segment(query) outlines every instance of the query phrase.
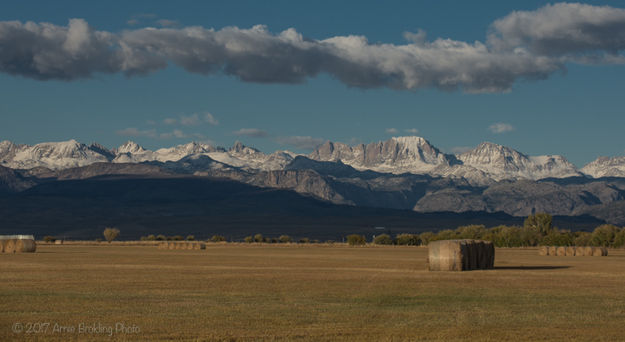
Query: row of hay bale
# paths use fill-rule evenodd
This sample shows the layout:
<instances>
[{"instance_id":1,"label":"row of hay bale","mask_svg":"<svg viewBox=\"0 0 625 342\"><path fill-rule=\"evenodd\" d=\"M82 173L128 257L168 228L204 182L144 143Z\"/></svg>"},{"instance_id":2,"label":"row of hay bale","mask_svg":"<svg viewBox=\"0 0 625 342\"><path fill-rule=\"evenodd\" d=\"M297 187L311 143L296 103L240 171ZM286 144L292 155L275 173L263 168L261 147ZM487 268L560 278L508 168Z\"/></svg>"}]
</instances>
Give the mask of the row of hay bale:
<instances>
[{"instance_id":1,"label":"row of hay bale","mask_svg":"<svg viewBox=\"0 0 625 342\"><path fill-rule=\"evenodd\" d=\"M36 251L36 243L33 235L0 235L0 253L30 253Z\"/></svg>"},{"instance_id":2,"label":"row of hay bale","mask_svg":"<svg viewBox=\"0 0 625 342\"><path fill-rule=\"evenodd\" d=\"M429 271L461 271L483 269L494 269L495 250L491 241L473 240L468 239L464 240L441 240L428 243L428 258L427 262Z\"/></svg>"},{"instance_id":3,"label":"row of hay bale","mask_svg":"<svg viewBox=\"0 0 625 342\"><path fill-rule=\"evenodd\" d=\"M172 241L164 242L157 245L157 249L178 250L195 250L206 249L206 244L200 242Z\"/></svg>"},{"instance_id":4,"label":"row of hay bale","mask_svg":"<svg viewBox=\"0 0 625 342\"><path fill-rule=\"evenodd\" d=\"M607 248L603 247L579 246L581 247L569 246L541 246L539 249L539 255L544 256L607 256L608 252Z\"/></svg>"}]
</instances>

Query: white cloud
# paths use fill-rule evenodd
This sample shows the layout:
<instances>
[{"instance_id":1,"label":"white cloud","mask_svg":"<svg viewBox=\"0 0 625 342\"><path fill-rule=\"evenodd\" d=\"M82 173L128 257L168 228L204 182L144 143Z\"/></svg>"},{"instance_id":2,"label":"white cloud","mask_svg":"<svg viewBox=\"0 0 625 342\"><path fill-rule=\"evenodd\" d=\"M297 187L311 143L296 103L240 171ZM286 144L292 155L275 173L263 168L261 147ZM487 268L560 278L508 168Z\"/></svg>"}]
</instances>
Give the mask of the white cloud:
<instances>
[{"instance_id":1,"label":"white cloud","mask_svg":"<svg viewBox=\"0 0 625 342\"><path fill-rule=\"evenodd\" d=\"M493 22L486 41L467 42L439 38L427 41L424 31L406 34L407 44L371 43L362 35L337 36L320 40L306 39L293 28L274 34L261 24L250 28L227 27L217 30L197 26L177 28L148 28L127 30L117 33L95 30L82 19L70 19L68 26L41 23L12 21L0 21L0 72L42 80L56 79L69 80L92 77L98 73L124 73L129 76L148 74L175 64L189 72L205 75L223 73L247 82L272 83L301 83L322 73L328 74L349 86L364 88L386 87L396 89L438 88L445 90L461 89L466 92L498 92L510 90L515 81L522 79L545 79L571 62L600 64L625 62L625 9L567 3L558 3L530 11L516 11ZM136 20L153 15L145 14L132 18Z\"/></svg>"},{"instance_id":2,"label":"white cloud","mask_svg":"<svg viewBox=\"0 0 625 342\"><path fill-rule=\"evenodd\" d=\"M136 128L131 127L116 131L116 134L121 136L130 137L148 137L153 138L157 136L156 130L152 129L146 130L140 130Z\"/></svg>"},{"instance_id":3,"label":"white cloud","mask_svg":"<svg viewBox=\"0 0 625 342\"><path fill-rule=\"evenodd\" d=\"M186 116L184 115L180 116L180 117L179 121L181 125L188 126L195 126L200 124L201 122L199 117L198 114L193 114L191 115Z\"/></svg>"},{"instance_id":4,"label":"white cloud","mask_svg":"<svg viewBox=\"0 0 625 342\"><path fill-rule=\"evenodd\" d=\"M514 130L514 128L511 124L505 123L492 123L488 128L491 132L496 134L500 134L512 131Z\"/></svg>"},{"instance_id":5,"label":"white cloud","mask_svg":"<svg viewBox=\"0 0 625 342\"><path fill-rule=\"evenodd\" d=\"M388 134L397 134L398 132L399 131L395 128L388 128L384 131Z\"/></svg>"},{"instance_id":6,"label":"white cloud","mask_svg":"<svg viewBox=\"0 0 625 342\"><path fill-rule=\"evenodd\" d=\"M326 139L318 138L314 138L310 136L287 136L285 137L277 137L276 141L284 145L290 145L302 149L307 150L311 150L324 143Z\"/></svg>"},{"instance_id":7,"label":"white cloud","mask_svg":"<svg viewBox=\"0 0 625 342\"><path fill-rule=\"evenodd\" d=\"M203 115L204 121L209 124L214 126L219 124L219 122L212 114L208 112L204 112Z\"/></svg>"},{"instance_id":8,"label":"white cloud","mask_svg":"<svg viewBox=\"0 0 625 342\"><path fill-rule=\"evenodd\" d=\"M411 128L403 130L407 133L413 134L417 134L419 132L418 129L414 128Z\"/></svg>"},{"instance_id":9,"label":"white cloud","mask_svg":"<svg viewBox=\"0 0 625 342\"><path fill-rule=\"evenodd\" d=\"M257 138L263 137L267 137L268 133L265 131L260 129L254 128L242 128L238 130L233 132L233 134L238 136L259 137Z\"/></svg>"},{"instance_id":10,"label":"white cloud","mask_svg":"<svg viewBox=\"0 0 625 342\"><path fill-rule=\"evenodd\" d=\"M173 125L177 123L178 121L177 119L171 118L167 118L163 120L163 123L167 125Z\"/></svg>"}]
</instances>

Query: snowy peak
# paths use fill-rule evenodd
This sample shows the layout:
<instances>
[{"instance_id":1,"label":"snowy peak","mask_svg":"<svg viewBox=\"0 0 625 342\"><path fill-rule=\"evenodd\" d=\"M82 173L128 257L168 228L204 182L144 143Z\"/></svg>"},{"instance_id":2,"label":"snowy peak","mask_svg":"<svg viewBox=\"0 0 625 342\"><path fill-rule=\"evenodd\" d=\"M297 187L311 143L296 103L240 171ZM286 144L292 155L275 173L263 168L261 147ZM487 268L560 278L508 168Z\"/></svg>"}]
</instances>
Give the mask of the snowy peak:
<instances>
[{"instance_id":1,"label":"snowy peak","mask_svg":"<svg viewBox=\"0 0 625 342\"><path fill-rule=\"evenodd\" d=\"M496 180L505 179L539 179L553 177L561 178L564 177L579 176L580 174L575 167L563 157L558 155L532 156L528 156L508 147L488 142L484 142L479 145L473 150L458 155L458 158L464 166L469 166L481 171L489 175Z\"/></svg>"},{"instance_id":2,"label":"snowy peak","mask_svg":"<svg viewBox=\"0 0 625 342\"><path fill-rule=\"evenodd\" d=\"M11 144L6 144L2 145L12 150L4 156L1 162L3 166L18 169L28 169L36 167L44 167L52 169L59 169L73 167L84 166L98 162L106 162L110 161L110 155L101 154L97 149L93 149L72 139L68 141L42 143L32 146L24 145L18 146Z\"/></svg>"},{"instance_id":3,"label":"snowy peak","mask_svg":"<svg viewBox=\"0 0 625 342\"><path fill-rule=\"evenodd\" d=\"M584 174L591 176L595 178L606 177L625 177L625 155L620 157L600 157L588 164L584 166L581 170Z\"/></svg>"},{"instance_id":4,"label":"snowy peak","mask_svg":"<svg viewBox=\"0 0 625 342\"><path fill-rule=\"evenodd\" d=\"M327 142L320 146L309 155L310 159L321 161L340 161L357 169L367 169L380 172L403 173L425 173L440 165L449 165L452 160L423 138L414 136L394 137L386 141L372 143L365 145L350 146L340 143Z\"/></svg>"},{"instance_id":5,"label":"snowy peak","mask_svg":"<svg viewBox=\"0 0 625 342\"><path fill-rule=\"evenodd\" d=\"M144 153L147 151L143 147L132 141L127 141L127 142L118 147L116 151L118 154L125 153L137 154L138 153Z\"/></svg>"},{"instance_id":6,"label":"snowy peak","mask_svg":"<svg viewBox=\"0 0 625 342\"><path fill-rule=\"evenodd\" d=\"M236 141L232 147L227 151L231 153L252 155L254 154L261 153L259 150L246 146L242 143L240 141Z\"/></svg>"}]
</instances>

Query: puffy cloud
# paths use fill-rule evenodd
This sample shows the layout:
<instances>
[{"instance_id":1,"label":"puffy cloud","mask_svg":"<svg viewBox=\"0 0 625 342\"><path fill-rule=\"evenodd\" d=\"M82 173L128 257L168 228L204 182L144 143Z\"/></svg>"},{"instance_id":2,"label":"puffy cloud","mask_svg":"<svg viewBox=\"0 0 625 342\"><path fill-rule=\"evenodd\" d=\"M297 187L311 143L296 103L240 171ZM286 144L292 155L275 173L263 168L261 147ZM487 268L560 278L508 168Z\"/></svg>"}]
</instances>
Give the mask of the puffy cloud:
<instances>
[{"instance_id":1,"label":"puffy cloud","mask_svg":"<svg viewBox=\"0 0 625 342\"><path fill-rule=\"evenodd\" d=\"M219 123L219 122L211 113L207 112L206 112L202 115L205 122L211 125L218 125Z\"/></svg>"},{"instance_id":2,"label":"puffy cloud","mask_svg":"<svg viewBox=\"0 0 625 342\"><path fill-rule=\"evenodd\" d=\"M177 119L173 118L167 118L163 120L163 123L167 125L173 125L177 123L178 121Z\"/></svg>"},{"instance_id":3,"label":"puffy cloud","mask_svg":"<svg viewBox=\"0 0 625 342\"><path fill-rule=\"evenodd\" d=\"M607 6L594 6L577 3L557 3L552 5L547 5L535 11L517 11L495 21L492 25L492 31L489 36L489 42L496 50L507 50L525 48L533 53L552 56L565 56L573 57L579 54L610 54L614 55L625 48L625 9L614 8Z\"/></svg>"},{"instance_id":4,"label":"puffy cloud","mask_svg":"<svg viewBox=\"0 0 625 342\"><path fill-rule=\"evenodd\" d=\"M286 145L290 145L300 149L311 150L317 147L325 142L327 140L320 138L314 138L310 136L288 136L284 137L280 137L275 140L280 143Z\"/></svg>"},{"instance_id":5,"label":"puffy cloud","mask_svg":"<svg viewBox=\"0 0 625 342\"><path fill-rule=\"evenodd\" d=\"M127 128L120 130L116 131L116 134L121 136L130 137L148 137L153 138L157 136L156 130L154 129L144 130L140 130L136 128Z\"/></svg>"},{"instance_id":6,"label":"puffy cloud","mask_svg":"<svg viewBox=\"0 0 625 342\"><path fill-rule=\"evenodd\" d=\"M512 131L514 130L514 128L511 124L505 123L492 123L488 128L491 132L496 134L500 134Z\"/></svg>"},{"instance_id":7,"label":"puffy cloud","mask_svg":"<svg viewBox=\"0 0 625 342\"><path fill-rule=\"evenodd\" d=\"M622 63L625 59L620 53L625 47L625 10L606 6L559 3L530 11L513 12L492 24L486 42L465 42L448 39L427 40L425 32L405 33L406 44L369 43L366 37L354 35L332 37L320 40L307 39L291 28L277 34L270 33L265 26L258 25L248 29L227 27L217 30L196 26L179 28L145 28L113 33L93 30L83 19L71 19L68 26L41 23L9 21L0 22L0 72L43 80L52 79L70 80L91 77L96 73L147 74L166 67L171 62L190 72L202 74L226 73L247 82L274 83L300 83L321 73L328 73L348 86L365 88L384 87L413 90L428 87L450 90L461 89L466 92L496 92L509 90L515 81L521 79L543 79L564 68L566 62L601 63Z\"/></svg>"},{"instance_id":8,"label":"puffy cloud","mask_svg":"<svg viewBox=\"0 0 625 342\"><path fill-rule=\"evenodd\" d=\"M233 132L234 135L241 136L256 137L260 138L269 136L267 131L255 128L242 128L238 130Z\"/></svg>"},{"instance_id":9,"label":"puffy cloud","mask_svg":"<svg viewBox=\"0 0 625 342\"><path fill-rule=\"evenodd\" d=\"M403 130L407 133L414 134L418 134L418 129L414 128L411 128Z\"/></svg>"},{"instance_id":10,"label":"puffy cloud","mask_svg":"<svg viewBox=\"0 0 625 342\"><path fill-rule=\"evenodd\" d=\"M395 128L388 128L384 131L388 134L397 134L398 132L399 131Z\"/></svg>"}]
</instances>

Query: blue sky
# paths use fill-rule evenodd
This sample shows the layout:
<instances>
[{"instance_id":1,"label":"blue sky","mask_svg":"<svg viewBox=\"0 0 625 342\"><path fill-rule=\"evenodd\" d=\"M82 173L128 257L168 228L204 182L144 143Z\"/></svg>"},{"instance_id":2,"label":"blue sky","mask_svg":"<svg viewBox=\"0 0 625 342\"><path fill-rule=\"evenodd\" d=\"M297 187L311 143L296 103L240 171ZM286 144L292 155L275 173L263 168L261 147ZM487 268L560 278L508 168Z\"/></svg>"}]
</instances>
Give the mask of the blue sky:
<instances>
[{"instance_id":1,"label":"blue sky","mask_svg":"<svg viewBox=\"0 0 625 342\"><path fill-rule=\"evenodd\" d=\"M8 72L0 72L0 140L32 144L39 142L74 139L87 143L96 141L113 148L128 140L133 140L148 148L163 147L203 139L226 147L238 140L267 152L282 149L307 152L305 146L316 141L328 140L354 143L384 140L396 135L420 135L446 152L458 151L488 141L506 145L528 154L562 154L579 167L601 155L625 155L625 141L622 133L625 126L625 65L618 63L579 64L568 55L563 63L566 68L548 72L541 80L516 79L509 89L472 93L460 88L451 90L433 86L399 89L393 86L357 87L334 74L323 72L304 78L302 83L271 83L247 82L221 72L206 75L190 72L169 60L168 67L139 76L128 76L121 72L99 72L69 80L50 79L44 80ZM145 1L99 3L75 2L22 1L3 6L0 21L47 22L66 28L69 18L83 18L93 29L115 34L165 24L176 31L192 25L219 30L232 25L245 30L262 23L273 36L291 27L312 41L351 35L365 36L370 44L408 44L403 33L425 30L428 42L443 38L472 44L477 41L485 44L492 22L515 11L535 11L548 3L540 1L339 2L311 2L275 1L269 2L167 2ZM586 4L625 8L625 1L586 2ZM234 133L242 128L255 129L257 134L238 135ZM208 112L215 120L205 120ZM623 55L619 44L617 56Z\"/></svg>"}]
</instances>

